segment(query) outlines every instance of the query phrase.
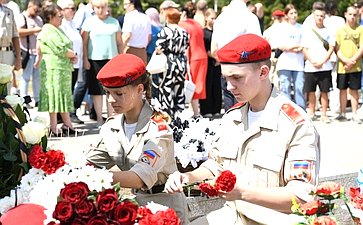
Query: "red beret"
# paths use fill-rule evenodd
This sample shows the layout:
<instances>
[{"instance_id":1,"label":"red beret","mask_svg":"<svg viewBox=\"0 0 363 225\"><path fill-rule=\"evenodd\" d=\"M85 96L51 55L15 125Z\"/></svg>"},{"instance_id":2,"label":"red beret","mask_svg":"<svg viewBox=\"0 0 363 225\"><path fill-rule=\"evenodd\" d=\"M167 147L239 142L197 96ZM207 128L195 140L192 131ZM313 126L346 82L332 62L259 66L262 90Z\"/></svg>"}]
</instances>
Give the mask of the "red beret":
<instances>
[{"instance_id":1,"label":"red beret","mask_svg":"<svg viewBox=\"0 0 363 225\"><path fill-rule=\"evenodd\" d=\"M273 10L272 16L275 17L281 17L285 16L285 13L281 10L275 10L274 12Z\"/></svg>"},{"instance_id":2,"label":"red beret","mask_svg":"<svg viewBox=\"0 0 363 225\"><path fill-rule=\"evenodd\" d=\"M103 86L111 88L115 88L124 86L129 84L138 78L146 72L145 64L142 59L134 55L125 53L127 54L120 54L112 59L104 65L97 75L97 79L101 82Z\"/></svg>"},{"instance_id":3,"label":"red beret","mask_svg":"<svg viewBox=\"0 0 363 225\"><path fill-rule=\"evenodd\" d=\"M239 36L233 40L217 51L217 55L219 59L220 63L227 64L239 64L257 62L265 60L270 59L271 53L271 47L267 41L261 37L257 35L253 34L244 34Z\"/></svg>"}]
</instances>

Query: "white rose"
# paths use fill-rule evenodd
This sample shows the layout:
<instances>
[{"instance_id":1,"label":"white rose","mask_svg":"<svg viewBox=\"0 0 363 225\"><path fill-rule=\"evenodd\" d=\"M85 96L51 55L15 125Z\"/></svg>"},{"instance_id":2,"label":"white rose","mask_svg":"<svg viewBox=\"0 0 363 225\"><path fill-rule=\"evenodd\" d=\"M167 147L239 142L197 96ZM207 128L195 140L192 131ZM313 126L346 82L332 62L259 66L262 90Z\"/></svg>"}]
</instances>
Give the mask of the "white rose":
<instances>
[{"instance_id":1,"label":"white rose","mask_svg":"<svg viewBox=\"0 0 363 225\"><path fill-rule=\"evenodd\" d=\"M36 122L42 123L45 127L49 127L50 125L49 115L48 117L46 117L38 115L34 117L33 121Z\"/></svg>"},{"instance_id":2,"label":"white rose","mask_svg":"<svg viewBox=\"0 0 363 225\"><path fill-rule=\"evenodd\" d=\"M26 142L30 144L36 144L40 143L41 139L46 133L46 128L44 124L38 122L30 121L25 124L24 125L22 128L23 133L26 139Z\"/></svg>"},{"instance_id":3,"label":"white rose","mask_svg":"<svg viewBox=\"0 0 363 225\"><path fill-rule=\"evenodd\" d=\"M12 66L4 64L0 64L0 84L5 84L11 81L12 79Z\"/></svg>"},{"instance_id":4,"label":"white rose","mask_svg":"<svg viewBox=\"0 0 363 225\"><path fill-rule=\"evenodd\" d=\"M5 97L6 100L9 105L15 110L17 105L19 105L21 108L24 102L24 98L20 97L17 95L9 95Z\"/></svg>"}]
</instances>

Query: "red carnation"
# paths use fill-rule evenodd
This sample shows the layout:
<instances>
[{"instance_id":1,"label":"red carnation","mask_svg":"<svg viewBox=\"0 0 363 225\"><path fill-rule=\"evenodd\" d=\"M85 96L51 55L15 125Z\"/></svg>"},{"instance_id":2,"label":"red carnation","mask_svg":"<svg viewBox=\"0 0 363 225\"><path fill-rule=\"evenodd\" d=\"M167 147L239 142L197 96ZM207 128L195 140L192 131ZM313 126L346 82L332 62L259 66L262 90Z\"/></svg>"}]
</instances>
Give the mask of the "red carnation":
<instances>
[{"instance_id":1,"label":"red carnation","mask_svg":"<svg viewBox=\"0 0 363 225\"><path fill-rule=\"evenodd\" d=\"M199 187L202 192L211 197L217 196L218 195L218 191L211 185L208 183L203 183L199 184Z\"/></svg>"},{"instance_id":2,"label":"red carnation","mask_svg":"<svg viewBox=\"0 0 363 225\"><path fill-rule=\"evenodd\" d=\"M46 152L46 161L42 168L48 175L51 174L55 173L59 168L65 165L65 159L64 154L62 151L56 150L48 150L50 151Z\"/></svg>"},{"instance_id":3,"label":"red carnation","mask_svg":"<svg viewBox=\"0 0 363 225\"><path fill-rule=\"evenodd\" d=\"M317 213L320 206L321 208L322 204L319 200L314 200L316 201L312 201L302 204L300 207L301 211L304 215L308 215L309 216L313 215Z\"/></svg>"},{"instance_id":4,"label":"red carnation","mask_svg":"<svg viewBox=\"0 0 363 225\"><path fill-rule=\"evenodd\" d=\"M65 201L61 201L59 202L58 202L53 213L53 218L57 219L57 220L61 221L61 223L65 222L69 222L71 219L73 215L73 207L71 203Z\"/></svg>"},{"instance_id":5,"label":"red carnation","mask_svg":"<svg viewBox=\"0 0 363 225\"><path fill-rule=\"evenodd\" d=\"M99 193L98 197L97 195L97 201L96 199L98 211L102 213L106 213L111 211L115 208L118 201L118 196L117 192L113 189L107 189Z\"/></svg>"},{"instance_id":6,"label":"red carnation","mask_svg":"<svg viewBox=\"0 0 363 225\"><path fill-rule=\"evenodd\" d=\"M41 169L44 164L46 160L46 157L44 152L43 151L42 147L38 145L34 145L30 152L28 159L31 166L38 169Z\"/></svg>"},{"instance_id":7,"label":"red carnation","mask_svg":"<svg viewBox=\"0 0 363 225\"><path fill-rule=\"evenodd\" d=\"M216 196L217 196L219 191L223 191L228 192L232 191L235 185L236 181L236 177L231 171L227 170L225 170L219 175L215 182L213 186L211 184L207 183L201 183L199 186L200 190L206 194L211 197Z\"/></svg>"},{"instance_id":8,"label":"red carnation","mask_svg":"<svg viewBox=\"0 0 363 225\"><path fill-rule=\"evenodd\" d=\"M138 209L138 213L137 211L138 218L142 218L150 214L152 214L151 210L149 208L145 207L139 207Z\"/></svg>"},{"instance_id":9,"label":"red carnation","mask_svg":"<svg viewBox=\"0 0 363 225\"><path fill-rule=\"evenodd\" d=\"M137 217L138 209L138 205L130 201L126 200L117 205L113 213L113 219L121 224L126 225L133 225Z\"/></svg>"},{"instance_id":10,"label":"red carnation","mask_svg":"<svg viewBox=\"0 0 363 225\"><path fill-rule=\"evenodd\" d=\"M236 177L231 171L227 170L226 170L222 172L217 179L214 186L216 190L220 190L223 191L228 192L232 191L235 185L236 181Z\"/></svg>"},{"instance_id":11,"label":"red carnation","mask_svg":"<svg viewBox=\"0 0 363 225\"><path fill-rule=\"evenodd\" d=\"M323 217L318 217L313 221L312 225L337 225L336 221L333 219L327 216L321 216Z\"/></svg>"},{"instance_id":12,"label":"red carnation","mask_svg":"<svg viewBox=\"0 0 363 225\"><path fill-rule=\"evenodd\" d=\"M317 187L315 194L319 196L324 197L331 199L334 199L339 197L341 189L341 185L339 183L333 182L325 182L323 183Z\"/></svg>"},{"instance_id":13,"label":"red carnation","mask_svg":"<svg viewBox=\"0 0 363 225\"><path fill-rule=\"evenodd\" d=\"M73 203L77 203L81 201L86 199L90 191L87 184L83 182L73 182L68 184L63 188L62 188L60 192L60 197L64 200Z\"/></svg>"}]
</instances>

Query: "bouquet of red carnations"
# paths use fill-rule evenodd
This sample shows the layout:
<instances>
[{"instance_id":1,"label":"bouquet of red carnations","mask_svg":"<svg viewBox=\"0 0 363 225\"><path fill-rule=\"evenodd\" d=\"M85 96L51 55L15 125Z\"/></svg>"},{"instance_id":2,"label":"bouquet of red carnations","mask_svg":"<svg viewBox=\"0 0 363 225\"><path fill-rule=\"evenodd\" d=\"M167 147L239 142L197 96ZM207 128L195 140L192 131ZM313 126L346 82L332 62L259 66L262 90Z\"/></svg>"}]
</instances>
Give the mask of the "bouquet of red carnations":
<instances>
[{"instance_id":1,"label":"bouquet of red carnations","mask_svg":"<svg viewBox=\"0 0 363 225\"><path fill-rule=\"evenodd\" d=\"M331 182L324 182L317 187L315 191L310 194L317 197L317 199L303 204L298 204L294 198L293 201L292 211L293 213L304 217L305 221L298 224L301 225L306 224L321 225L334 225L338 224L333 212L336 207L333 201L339 199L343 200L349 212L351 217L354 224L360 224L359 218L355 217L351 212L346 200L344 189L339 183Z\"/></svg>"},{"instance_id":2,"label":"bouquet of red carnations","mask_svg":"<svg viewBox=\"0 0 363 225\"><path fill-rule=\"evenodd\" d=\"M151 203L146 206L139 207L137 203L131 199L123 199L119 193L120 189L119 184L113 187L99 192L94 191L90 191L86 183L82 182L74 182L69 184L68 184L61 190L58 202L53 213L53 218L59 221L59 223L53 221L47 224L50 225L62 224L93 225L132 225L136 223L140 225L155 225L159 224L170 225L180 225L180 220L174 210L154 203Z\"/></svg>"},{"instance_id":3,"label":"bouquet of red carnations","mask_svg":"<svg viewBox=\"0 0 363 225\"><path fill-rule=\"evenodd\" d=\"M236 176L230 171L228 170L224 170L218 177L213 184L213 182L206 182L199 184L199 186L200 190L208 196L213 197L218 195L219 191L223 191L228 192L232 191L235 185L236 181Z\"/></svg>"}]
</instances>

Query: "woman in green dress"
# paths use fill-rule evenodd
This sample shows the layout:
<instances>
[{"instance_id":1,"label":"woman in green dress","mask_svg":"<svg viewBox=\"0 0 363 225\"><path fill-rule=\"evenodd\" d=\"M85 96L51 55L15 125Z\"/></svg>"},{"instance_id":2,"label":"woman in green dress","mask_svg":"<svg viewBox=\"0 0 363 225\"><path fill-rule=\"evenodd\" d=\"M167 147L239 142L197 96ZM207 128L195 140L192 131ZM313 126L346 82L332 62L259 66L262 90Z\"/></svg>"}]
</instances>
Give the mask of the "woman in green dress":
<instances>
[{"instance_id":1,"label":"woman in green dress","mask_svg":"<svg viewBox=\"0 0 363 225\"><path fill-rule=\"evenodd\" d=\"M72 49L72 42L59 27L61 24L63 18L60 7L55 4L50 5L45 7L43 13L44 19L46 24L43 26L42 30L38 36L38 49L40 53L38 58L35 63L35 67L40 67L40 80L41 84L40 93L40 98L38 111L45 111L49 112L50 118L50 131L56 136L61 136L63 131L66 134L73 134L75 131L72 125L69 112L73 112L73 100L71 90L71 84L73 65L77 60L77 56ZM57 125L57 113L60 113L63 123L61 130L58 130Z\"/></svg>"}]
</instances>

